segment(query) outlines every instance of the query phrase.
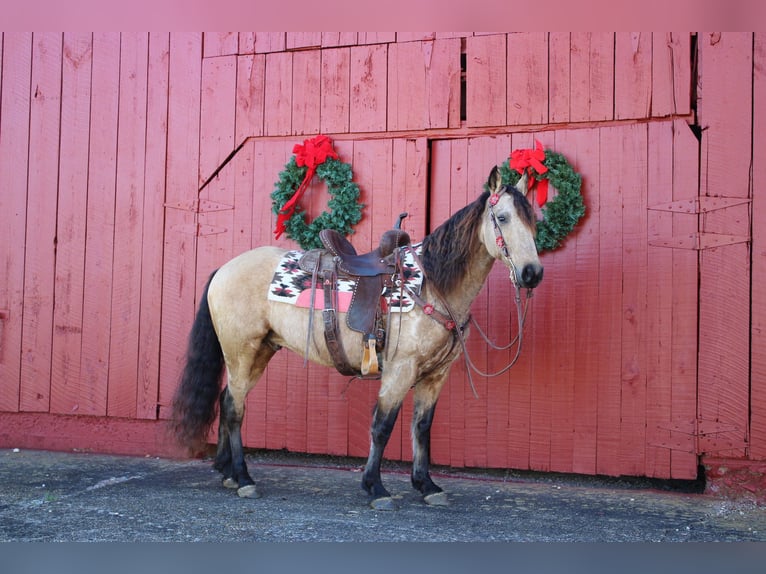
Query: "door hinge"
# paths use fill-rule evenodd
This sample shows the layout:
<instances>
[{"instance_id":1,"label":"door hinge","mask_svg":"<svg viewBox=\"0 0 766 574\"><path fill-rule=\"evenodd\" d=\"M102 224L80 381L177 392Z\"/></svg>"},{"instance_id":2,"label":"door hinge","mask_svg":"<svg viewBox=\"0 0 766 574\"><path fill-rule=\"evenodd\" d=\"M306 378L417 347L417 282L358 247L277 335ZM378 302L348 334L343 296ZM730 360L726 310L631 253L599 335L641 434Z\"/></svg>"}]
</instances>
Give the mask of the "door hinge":
<instances>
[{"instance_id":1,"label":"door hinge","mask_svg":"<svg viewBox=\"0 0 766 574\"><path fill-rule=\"evenodd\" d=\"M663 440L651 442L653 446L697 454L701 454L734 449L745 449L748 445L747 440L741 437L745 434L735 425L700 419L675 423L659 424L656 428L660 430L669 431L670 436Z\"/></svg>"}]
</instances>

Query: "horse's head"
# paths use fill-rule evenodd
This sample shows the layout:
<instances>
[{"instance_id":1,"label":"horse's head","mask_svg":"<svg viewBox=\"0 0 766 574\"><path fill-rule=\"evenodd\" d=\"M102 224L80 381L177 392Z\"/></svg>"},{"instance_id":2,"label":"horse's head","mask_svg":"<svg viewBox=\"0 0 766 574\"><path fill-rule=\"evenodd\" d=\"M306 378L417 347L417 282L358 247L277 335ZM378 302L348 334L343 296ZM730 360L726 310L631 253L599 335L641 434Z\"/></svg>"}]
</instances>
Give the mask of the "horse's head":
<instances>
[{"instance_id":1,"label":"horse's head","mask_svg":"<svg viewBox=\"0 0 766 574\"><path fill-rule=\"evenodd\" d=\"M482 225L481 240L489 254L496 259L503 261L509 268L511 280L520 287L532 289L539 284L543 276L543 268L540 263L535 243L536 218L531 206L526 197L527 187L527 178L525 173L515 187L503 185L498 168L494 167L490 173L487 183L490 194L485 205L485 217Z\"/></svg>"}]
</instances>

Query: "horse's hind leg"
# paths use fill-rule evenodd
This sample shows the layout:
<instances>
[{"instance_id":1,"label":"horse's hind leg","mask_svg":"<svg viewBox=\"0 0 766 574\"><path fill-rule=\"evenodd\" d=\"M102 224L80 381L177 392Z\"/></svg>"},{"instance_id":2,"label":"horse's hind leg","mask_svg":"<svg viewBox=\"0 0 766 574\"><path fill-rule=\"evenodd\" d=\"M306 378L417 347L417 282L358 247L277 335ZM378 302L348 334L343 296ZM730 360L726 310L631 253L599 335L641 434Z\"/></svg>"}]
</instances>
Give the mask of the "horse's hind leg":
<instances>
[{"instance_id":1,"label":"horse's hind leg","mask_svg":"<svg viewBox=\"0 0 766 574\"><path fill-rule=\"evenodd\" d=\"M237 488L237 492L240 497L255 498L259 496L254 481L248 471L244 456L244 451L241 430L245 409L245 398L262 374L269 360L276 351L269 346L264 344L253 354L251 363L247 365L241 364L229 371L229 383L222 393L220 399L220 417L218 450L214 466L224 474L223 485L229 488Z\"/></svg>"},{"instance_id":2,"label":"horse's hind leg","mask_svg":"<svg viewBox=\"0 0 766 574\"><path fill-rule=\"evenodd\" d=\"M224 410L224 403L229 387L225 387L220 394L219 403L219 413L221 413L221 422L218 429L218 434L217 451L214 463L214 468L223 474L223 485L228 488L237 488L238 486L234 475L231 446L227 429L228 424L225 419Z\"/></svg>"}]
</instances>

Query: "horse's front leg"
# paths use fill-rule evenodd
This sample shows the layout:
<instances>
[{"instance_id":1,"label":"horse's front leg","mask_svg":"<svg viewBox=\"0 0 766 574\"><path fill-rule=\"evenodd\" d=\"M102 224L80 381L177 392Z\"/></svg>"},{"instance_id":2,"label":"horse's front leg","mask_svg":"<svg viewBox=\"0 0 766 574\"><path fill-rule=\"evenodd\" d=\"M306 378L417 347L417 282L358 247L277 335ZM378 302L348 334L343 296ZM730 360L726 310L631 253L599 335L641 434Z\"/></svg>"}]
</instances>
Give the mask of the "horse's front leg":
<instances>
[{"instance_id":1,"label":"horse's front leg","mask_svg":"<svg viewBox=\"0 0 766 574\"><path fill-rule=\"evenodd\" d=\"M371 429L371 442L369 455L362 479L362 486L372 497L371 506L377 510L394 510L395 506L390 494L385 488L382 483L380 471L383 454L397 418L401 405L385 410L381 405L380 399L375 407Z\"/></svg>"},{"instance_id":2,"label":"horse's front leg","mask_svg":"<svg viewBox=\"0 0 766 574\"><path fill-rule=\"evenodd\" d=\"M406 394L414 382L415 366L410 363L399 362L389 364L384 372L371 426L371 442L369 455L362 479L362 486L372 497L371 506L378 510L395 510L395 505L390 494L383 486L380 473L382 457L392 432L403 401Z\"/></svg>"},{"instance_id":3,"label":"horse's front leg","mask_svg":"<svg viewBox=\"0 0 766 574\"><path fill-rule=\"evenodd\" d=\"M440 487L433 482L429 472L430 458L430 436L438 395L446 379L446 373L435 378L429 378L422 381L415 387L414 408L411 430L413 454L413 462L411 479L413 487L419 491L427 504L435 506L443 506L447 504L447 497Z\"/></svg>"}]
</instances>

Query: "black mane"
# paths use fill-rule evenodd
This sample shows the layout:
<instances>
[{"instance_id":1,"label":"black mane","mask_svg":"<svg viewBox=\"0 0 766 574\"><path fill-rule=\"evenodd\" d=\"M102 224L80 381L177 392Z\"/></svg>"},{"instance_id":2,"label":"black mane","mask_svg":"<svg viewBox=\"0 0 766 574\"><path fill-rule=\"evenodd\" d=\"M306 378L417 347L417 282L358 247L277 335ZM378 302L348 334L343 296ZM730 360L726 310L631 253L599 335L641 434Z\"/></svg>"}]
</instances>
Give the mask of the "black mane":
<instances>
[{"instance_id":1,"label":"black mane","mask_svg":"<svg viewBox=\"0 0 766 574\"><path fill-rule=\"evenodd\" d=\"M471 254L478 250L479 237L478 230L490 191L484 191L476 200L459 210L424 239L421 259L427 277L444 296L449 295L466 273ZM503 190L513 196L515 208L524 223L534 229L536 221L533 209L524 195L512 186L508 186Z\"/></svg>"}]
</instances>

